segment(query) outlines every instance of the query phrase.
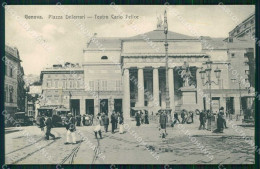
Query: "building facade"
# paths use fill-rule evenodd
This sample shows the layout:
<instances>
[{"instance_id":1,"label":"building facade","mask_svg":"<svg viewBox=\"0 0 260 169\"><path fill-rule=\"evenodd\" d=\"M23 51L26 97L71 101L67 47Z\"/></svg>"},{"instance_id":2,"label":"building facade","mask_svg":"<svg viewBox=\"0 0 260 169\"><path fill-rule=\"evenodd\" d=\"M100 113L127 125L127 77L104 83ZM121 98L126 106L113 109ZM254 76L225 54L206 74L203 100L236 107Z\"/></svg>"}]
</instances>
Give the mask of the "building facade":
<instances>
[{"instance_id":1,"label":"building facade","mask_svg":"<svg viewBox=\"0 0 260 169\"><path fill-rule=\"evenodd\" d=\"M4 98L5 104L4 102L6 112L12 116L18 111L24 111L24 109L25 101L24 103L25 94L22 93L25 91L24 88L23 83L24 85L23 76L23 69L21 65L21 62L18 49L17 48L6 45L5 46L5 54L6 54L3 60L5 63L5 85Z\"/></svg>"},{"instance_id":2,"label":"building facade","mask_svg":"<svg viewBox=\"0 0 260 169\"><path fill-rule=\"evenodd\" d=\"M239 24L232 30L229 32L229 36L226 40L225 38L226 41L233 42L234 39L252 39L252 37L255 37L255 13L252 13L244 20Z\"/></svg>"},{"instance_id":3,"label":"building facade","mask_svg":"<svg viewBox=\"0 0 260 169\"><path fill-rule=\"evenodd\" d=\"M147 110L154 113L163 108L166 108L166 80L164 34L163 28L159 25L156 30L132 37L126 38L114 37L116 38L93 38L84 51L82 66L76 70L66 67L53 68L42 71L43 91L47 99L50 98L50 104L63 105L77 114L96 114L100 112L110 113L113 110L123 112L125 116L131 115L129 110ZM210 94L212 99L212 108L214 112L222 106L233 114L239 113L242 104L246 107L242 98L247 97L248 93L247 71L249 70L249 66L244 63L248 60L245 56L252 44L243 45L233 42L226 42L221 39L206 37L199 38L185 35L169 31L167 37L169 49L168 50L168 79L170 107L172 111L203 109L210 109L210 104L209 100ZM211 87L201 75L202 71L207 69L207 62L212 60L210 75L212 83ZM215 76L214 70L221 70L220 77ZM231 79L235 78L240 81L240 86ZM73 80L72 75L76 77L77 80Z\"/></svg>"}]
</instances>

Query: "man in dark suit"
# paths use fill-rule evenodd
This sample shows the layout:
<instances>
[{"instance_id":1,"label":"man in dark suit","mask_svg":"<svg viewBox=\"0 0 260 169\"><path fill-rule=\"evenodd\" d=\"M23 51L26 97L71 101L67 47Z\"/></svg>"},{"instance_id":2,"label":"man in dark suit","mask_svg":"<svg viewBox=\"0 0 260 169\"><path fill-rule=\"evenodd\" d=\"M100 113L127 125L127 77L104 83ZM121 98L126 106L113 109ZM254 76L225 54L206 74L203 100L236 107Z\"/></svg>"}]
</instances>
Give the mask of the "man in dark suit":
<instances>
[{"instance_id":1,"label":"man in dark suit","mask_svg":"<svg viewBox=\"0 0 260 169\"><path fill-rule=\"evenodd\" d=\"M107 132L108 131L109 119L108 115L104 115L103 123L104 125L105 132Z\"/></svg>"},{"instance_id":2,"label":"man in dark suit","mask_svg":"<svg viewBox=\"0 0 260 169\"><path fill-rule=\"evenodd\" d=\"M160 119L159 119L161 131L162 131L162 138L165 138L166 136L166 130L167 116L165 111L163 111L160 115Z\"/></svg>"},{"instance_id":3,"label":"man in dark suit","mask_svg":"<svg viewBox=\"0 0 260 169\"><path fill-rule=\"evenodd\" d=\"M55 138L55 137L51 132L52 124L52 120L50 116L48 115L50 114L47 114L45 123L46 127L46 139L49 140L49 136L51 136L54 140Z\"/></svg>"},{"instance_id":4,"label":"man in dark suit","mask_svg":"<svg viewBox=\"0 0 260 169\"><path fill-rule=\"evenodd\" d=\"M199 115L200 124L199 129L200 131L202 127L203 130L205 130L206 116L206 114L204 110L202 110Z\"/></svg>"},{"instance_id":5,"label":"man in dark suit","mask_svg":"<svg viewBox=\"0 0 260 169\"><path fill-rule=\"evenodd\" d=\"M185 122L185 115L184 110L182 110L181 115L182 120L182 124L186 123Z\"/></svg>"},{"instance_id":6,"label":"man in dark suit","mask_svg":"<svg viewBox=\"0 0 260 169\"><path fill-rule=\"evenodd\" d=\"M111 116L112 132L114 135L114 131L116 126L117 120L115 114L114 110Z\"/></svg>"}]
</instances>

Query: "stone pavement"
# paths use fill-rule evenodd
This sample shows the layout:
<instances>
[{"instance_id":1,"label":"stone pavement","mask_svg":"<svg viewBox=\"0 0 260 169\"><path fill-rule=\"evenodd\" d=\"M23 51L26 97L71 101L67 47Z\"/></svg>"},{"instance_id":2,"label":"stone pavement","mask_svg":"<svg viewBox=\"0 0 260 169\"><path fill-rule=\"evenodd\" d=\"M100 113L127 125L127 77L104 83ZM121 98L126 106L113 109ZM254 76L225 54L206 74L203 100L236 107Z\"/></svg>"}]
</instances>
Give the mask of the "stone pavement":
<instances>
[{"instance_id":1,"label":"stone pavement","mask_svg":"<svg viewBox=\"0 0 260 169\"><path fill-rule=\"evenodd\" d=\"M231 125L221 134L205 130L198 130L199 124L198 118L196 115L194 124L184 124L182 130L177 125L173 128L167 128L167 135L166 139L159 138L160 132L157 124L152 121L147 125L135 126L135 121L125 118L125 128L127 129L124 134L119 134L118 131L114 134L111 133L111 124L110 124L108 133L103 132L103 139L95 139L92 126L77 127L77 131L84 135L86 141L82 140L82 136L77 135L78 144L74 145L64 145L66 130L63 128L55 128L51 131L59 138L55 140L44 140L40 129L35 126L23 127L23 131L13 132L6 134L6 163L29 164L31 163L36 164L97 164L220 164L254 164L254 147L244 140L239 133L234 130ZM248 139L254 140L254 127L240 127L245 133ZM24 130L30 133L30 137L23 134ZM33 138L37 143L31 143L28 138ZM190 136L185 134L188 130ZM240 123L233 121L237 124Z\"/></svg>"}]
</instances>

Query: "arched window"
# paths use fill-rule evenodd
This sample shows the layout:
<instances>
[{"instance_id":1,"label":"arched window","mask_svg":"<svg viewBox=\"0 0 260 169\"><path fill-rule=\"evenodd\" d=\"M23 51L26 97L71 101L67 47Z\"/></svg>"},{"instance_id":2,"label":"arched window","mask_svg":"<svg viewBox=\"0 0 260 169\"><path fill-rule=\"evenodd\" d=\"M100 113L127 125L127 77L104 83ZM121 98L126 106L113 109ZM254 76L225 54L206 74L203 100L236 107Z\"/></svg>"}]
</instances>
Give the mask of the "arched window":
<instances>
[{"instance_id":1,"label":"arched window","mask_svg":"<svg viewBox=\"0 0 260 169\"><path fill-rule=\"evenodd\" d=\"M102 56L101 58L102 60L107 59L109 58L106 56Z\"/></svg>"}]
</instances>

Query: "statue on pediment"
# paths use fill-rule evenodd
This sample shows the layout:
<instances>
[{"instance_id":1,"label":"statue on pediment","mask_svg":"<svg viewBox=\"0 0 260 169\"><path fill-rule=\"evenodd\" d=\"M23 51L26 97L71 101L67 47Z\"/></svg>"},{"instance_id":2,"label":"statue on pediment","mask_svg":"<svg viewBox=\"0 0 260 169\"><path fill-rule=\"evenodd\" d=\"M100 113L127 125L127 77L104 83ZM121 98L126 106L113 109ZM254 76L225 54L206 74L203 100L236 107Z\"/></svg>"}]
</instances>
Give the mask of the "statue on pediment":
<instances>
[{"instance_id":1,"label":"statue on pediment","mask_svg":"<svg viewBox=\"0 0 260 169\"><path fill-rule=\"evenodd\" d=\"M162 15L158 16L157 17L157 29L162 29L163 26L163 22L161 16Z\"/></svg>"},{"instance_id":2,"label":"statue on pediment","mask_svg":"<svg viewBox=\"0 0 260 169\"><path fill-rule=\"evenodd\" d=\"M193 76L192 75L188 64L186 63L188 62L184 62L184 65L182 67L181 77L183 80L183 87L190 87L191 85L190 86L190 81Z\"/></svg>"}]
</instances>

